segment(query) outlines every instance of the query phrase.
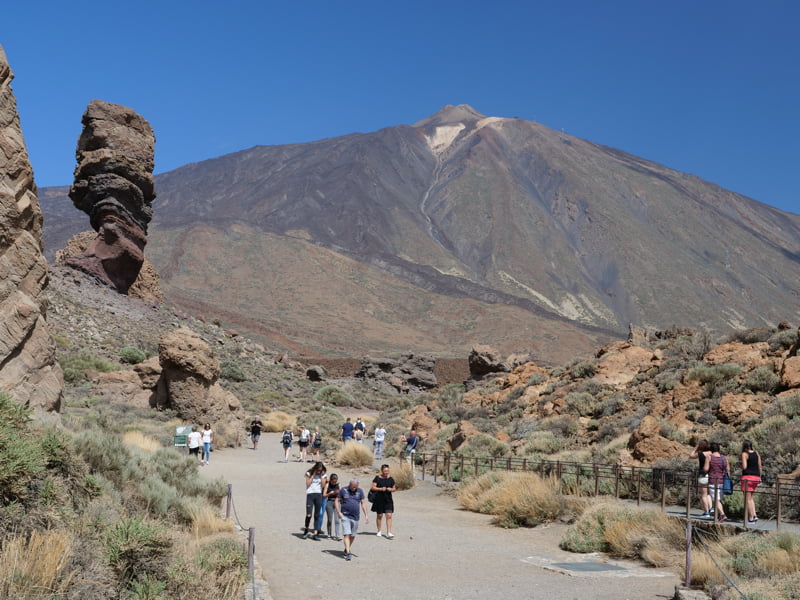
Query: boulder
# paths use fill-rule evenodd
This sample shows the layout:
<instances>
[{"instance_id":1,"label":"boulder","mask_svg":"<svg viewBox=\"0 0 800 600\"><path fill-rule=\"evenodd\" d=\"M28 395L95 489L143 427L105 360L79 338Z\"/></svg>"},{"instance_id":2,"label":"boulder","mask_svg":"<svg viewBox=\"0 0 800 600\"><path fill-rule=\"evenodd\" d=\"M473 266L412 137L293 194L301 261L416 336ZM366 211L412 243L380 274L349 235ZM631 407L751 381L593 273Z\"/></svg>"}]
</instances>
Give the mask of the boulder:
<instances>
[{"instance_id":1,"label":"boulder","mask_svg":"<svg viewBox=\"0 0 800 600\"><path fill-rule=\"evenodd\" d=\"M659 362L653 351L622 341L616 341L605 345L596 353L595 374L592 378L599 383L621 387L633 380L638 374L646 371Z\"/></svg>"},{"instance_id":2,"label":"boulder","mask_svg":"<svg viewBox=\"0 0 800 600\"><path fill-rule=\"evenodd\" d=\"M144 260L147 227L152 217L152 202L155 197L153 174L155 137L149 123L130 108L94 99L89 104L82 118L83 130L79 138L76 154L78 163L69 195L75 207L89 214L91 226L97 233L82 253L66 259L67 265L87 273L120 292L127 293L138 277Z\"/></svg>"},{"instance_id":3,"label":"boulder","mask_svg":"<svg viewBox=\"0 0 800 600\"><path fill-rule=\"evenodd\" d=\"M784 360L780 374L782 386L788 388L796 388L800 387L800 356L790 356Z\"/></svg>"},{"instance_id":4,"label":"boulder","mask_svg":"<svg viewBox=\"0 0 800 600\"><path fill-rule=\"evenodd\" d=\"M508 364L504 361L496 350L486 345L476 345L471 350L468 360L471 379L479 380L489 374L510 372L511 370Z\"/></svg>"},{"instance_id":5,"label":"boulder","mask_svg":"<svg viewBox=\"0 0 800 600\"><path fill-rule=\"evenodd\" d=\"M210 422L215 431L229 433L226 442L234 446L241 442L238 433L244 430L245 416L237 396L219 386L220 364L210 347L199 335L185 328L180 328L162 337L159 346L159 363L162 371L156 387L156 405L175 410L186 422L197 423Z\"/></svg>"},{"instance_id":6,"label":"boulder","mask_svg":"<svg viewBox=\"0 0 800 600\"><path fill-rule=\"evenodd\" d=\"M43 255L42 214L38 203L32 170L25 146L11 84L13 76L4 52L0 46L0 321L3 325L0 329L0 390L7 392L11 399L32 409L35 416L59 418L64 386L62 372L56 360L55 345L47 326L45 290L48 282L47 264Z\"/></svg>"},{"instance_id":7,"label":"boulder","mask_svg":"<svg viewBox=\"0 0 800 600\"><path fill-rule=\"evenodd\" d=\"M756 399L758 398L751 394L739 394L729 393L721 396L717 416L721 422L733 425L738 425L743 423L749 419L759 417L764 403Z\"/></svg>"},{"instance_id":8,"label":"boulder","mask_svg":"<svg viewBox=\"0 0 800 600\"><path fill-rule=\"evenodd\" d=\"M422 391L436 387L437 381L434 374L435 360L431 357L416 355L411 352L396 359L364 357L361 366L355 376L374 388L390 389L399 392Z\"/></svg>"},{"instance_id":9,"label":"boulder","mask_svg":"<svg viewBox=\"0 0 800 600\"><path fill-rule=\"evenodd\" d=\"M731 363L741 365L744 371L750 370L770 360L767 356L769 349L769 344L766 342L761 342L750 344L744 344L740 342L729 342L731 343L722 344L709 351L703 358L704 362L713 365L717 365Z\"/></svg>"},{"instance_id":10,"label":"boulder","mask_svg":"<svg viewBox=\"0 0 800 600\"><path fill-rule=\"evenodd\" d=\"M686 454L686 449L682 444L665 438L660 435L660 424L654 416L646 415L642 421L638 429L631 434L627 447L631 452L634 459L646 464L651 464L660 459L669 459Z\"/></svg>"},{"instance_id":11,"label":"boulder","mask_svg":"<svg viewBox=\"0 0 800 600\"><path fill-rule=\"evenodd\" d=\"M312 365L306 369L306 375L310 381L319 382L324 381L326 377L326 373L324 368L319 365Z\"/></svg>"}]
</instances>

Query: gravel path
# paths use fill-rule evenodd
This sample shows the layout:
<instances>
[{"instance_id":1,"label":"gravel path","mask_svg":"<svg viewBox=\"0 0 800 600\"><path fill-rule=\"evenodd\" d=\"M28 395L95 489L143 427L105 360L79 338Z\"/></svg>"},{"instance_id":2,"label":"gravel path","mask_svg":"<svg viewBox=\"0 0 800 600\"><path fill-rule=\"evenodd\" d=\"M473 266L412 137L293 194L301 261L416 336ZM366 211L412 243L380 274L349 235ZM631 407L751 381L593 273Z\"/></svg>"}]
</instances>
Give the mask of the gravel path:
<instances>
[{"instance_id":1,"label":"gravel path","mask_svg":"<svg viewBox=\"0 0 800 600\"><path fill-rule=\"evenodd\" d=\"M301 539L304 516L304 473L310 464L295 462L283 463L278 434L265 434L256 452L249 448L212 452L211 464L201 469L204 475L223 478L232 485L235 516L244 528L255 527L256 555L274 600L359 599L450 600L485 600L488 594L504 598L567 600L591 598L597 600L672 598L678 579L674 574L629 564L563 552L557 547L563 525L507 530L491 525L490 517L461 510L457 502L430 482L420 482L412 490L395 493L394 541L376 537L373 512L368 525L361 519L359 536L353 546L353 561L344 561L342 543L326 539L315 541ZM357 474L365 491L375 473ZM351 478L350 470L332 468L345 483Z\"/></svg>"}]
</instances>

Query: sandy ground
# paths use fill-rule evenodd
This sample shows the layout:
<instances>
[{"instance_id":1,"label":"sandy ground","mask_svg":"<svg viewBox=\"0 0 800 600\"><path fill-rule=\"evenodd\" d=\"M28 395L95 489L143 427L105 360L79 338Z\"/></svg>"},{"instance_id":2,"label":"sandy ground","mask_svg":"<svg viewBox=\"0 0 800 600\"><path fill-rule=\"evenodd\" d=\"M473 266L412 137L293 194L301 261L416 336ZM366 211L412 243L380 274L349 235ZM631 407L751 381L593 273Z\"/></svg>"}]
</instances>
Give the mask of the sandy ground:
<instances>
[{"instance_id":1,"label":"sandy ground","mask_svg":"<svg viewBox=\"0 0 800 600\"><path fill-rule=\"evenodd\" d=\"M295 462L284 463L278 434L263 435L258 450L246 448L213 452L210 465L201 468L204 476L221 477L232 485L234 516L244 528L255 527L256 555L274 600L304 600L346 598L353 600L381 598L412 600L484 600L490 593L494 597L551 600L595 599L608 600L672 598L678 578L672 573L597 557L566 553L557 548L563 525L524 529L506 530L490 524L490 517L461 510L457 502L430 482L421 482L412 490L395 493L394 541L376 537L373 512L367 525L362 518L351 562L344 561L342 543L326 539L315 541L302 539L305 488L303 476L310 464ZM358 472L365 492L377 469L367 475ZM333 468L345 483L352 472Z\"/></svg>"}]
</instances>

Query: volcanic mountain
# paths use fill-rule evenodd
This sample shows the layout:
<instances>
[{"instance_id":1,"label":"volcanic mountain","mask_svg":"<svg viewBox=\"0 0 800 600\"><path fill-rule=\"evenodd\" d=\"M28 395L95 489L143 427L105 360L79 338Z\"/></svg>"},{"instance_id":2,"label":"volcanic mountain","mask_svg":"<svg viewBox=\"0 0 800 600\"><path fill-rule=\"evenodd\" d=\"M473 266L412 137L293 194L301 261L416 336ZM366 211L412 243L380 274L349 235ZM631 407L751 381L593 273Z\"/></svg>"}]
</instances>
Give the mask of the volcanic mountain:
<instances>
[{"instance_id":1,"label":"volcanic mountain","mask_svg":"<svg viewBox=\"0 0 800 600\"><path fill-rule=\"evenodd\" d=\"M157 193L146 254L161 273L162 286L170 302L267 339L269 343L301 353L347 356L408 351L464 356L472 344L488 343L503 351L529 351L542 362L561 362L614 338L625 338L629 324L665 328L675 325L703 326L714 332L800 320L800 216L788 214L688 174L524 120L483 116L468 105L450 106L417 123L300 144L257 147L182 167L155 177ZM40 191L48 256L87 225L66 197L66 188L45 188Z\"/></svg>"}]
</instances>

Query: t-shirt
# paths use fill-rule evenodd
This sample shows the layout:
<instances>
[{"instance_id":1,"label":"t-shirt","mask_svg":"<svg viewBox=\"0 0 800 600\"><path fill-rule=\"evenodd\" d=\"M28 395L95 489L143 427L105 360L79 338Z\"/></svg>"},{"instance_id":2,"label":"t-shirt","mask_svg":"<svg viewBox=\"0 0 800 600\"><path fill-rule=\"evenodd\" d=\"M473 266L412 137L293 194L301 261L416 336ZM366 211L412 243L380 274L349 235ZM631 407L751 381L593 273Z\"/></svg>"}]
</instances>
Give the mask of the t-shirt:
<instances>
[{"instance_id":1,"label":"t-shirt","mask_svg":"<svg viewBox=\"0 0 800 600\"><path fill-rule=\"evenodd\" d=\"M395 486L395 481L392 477L384 478L379 475L372 480L378 488L391 488ZM385 491L379 490L375 492L377 495L379 500L391 500L392 496L392 492L387 490Z\"/></svg>"},{"instance_id":2,"label":"t-shirt","mask_svg":"<svg viewBox=\"0 0 800 600\"><path fill-rule=\"evenodd\" d=\"M307 429L303 429L300 434L300 441L303 442L308 442L310 434L309 430Z\"/></svg>"},{"instance_id":3,"label":"t-shirt","mask_svg":"<svg viewBox=\"0 0 800 600\"><path fill-rule=\"evenodd\" d=\"M351 422L345 422L342 426L342 438L352 438L353 434L354 426Z\"/></svg>"},{"instance_id":4,"label":"t-shirt","mask_svg":"<svg viewBox=\"0 0 800 600\"><path fill-rule=\"evenodd\" d=\"M361 501L365 498L363 490L361 488L357 488L354 493L348 486L341 489L339 493L341 511L344 516L354 520L359 520L361 505Z\"/></svg>"},{"instance_id":5,"label":"t-shirt","mask_svg":"<svg viewBox=\"0 0 800 600\"><path fill-rule=\"evenodd\" d=\"M213 434L212 430L208 429L208 430L204 429L202 432L202 439L203 443L211 443Z\"/></svg>"},{"instance_id":6,"label":"t-shirt","mask_svg":"<svg viewBox=\"0 0 800 600\"><path fill-rule=\"evenodd\" d=\"M385 438L386 430L383 428L377 428L374 433L374 438L375 442L383 442Z\"/></svg>"},{"instance_id":7,"label":"t-shirt","mask_svg":"<svg viewBox=\"0 0 800 600\"><path fill-rule=\"evenodd\" d=\"M189 448L198 448L201 444L201 435L198 431L193 431L188 434L187 444Z\"/></svg>"},{"instance_id":8,"label":"t-shirt","mask_svg":"<svg viewBox=\"0 0 800 600\"><path fill-rule=\"evenodd\" d=\"M251 434L255 435L259 435L263 426L263 423L259 420L255 420L251 423L250 428L250 430Z\"/></svg>"},{"instance_id":9,"label":"t-shirt","mask_svg":"<svg viewBox=\"0 0 800 600\"><path fill-rule=\"evenodd\" d=\"M310 483L307 489L307 494L317 493L320 494L322 493L323 485L323 475L315 474L312 478Z\"/></svg>"},{"instance_id":10,"label":"t-shirt","mask_svg":"<svg viewBox=\"0 0 800 600\"><path fill-rule=\"evenodd\" d=\"M414 436L410 436L406 438L406 451L410 451L416 448L418 441L418 437Z\"/></svg>"}]
</instances>

